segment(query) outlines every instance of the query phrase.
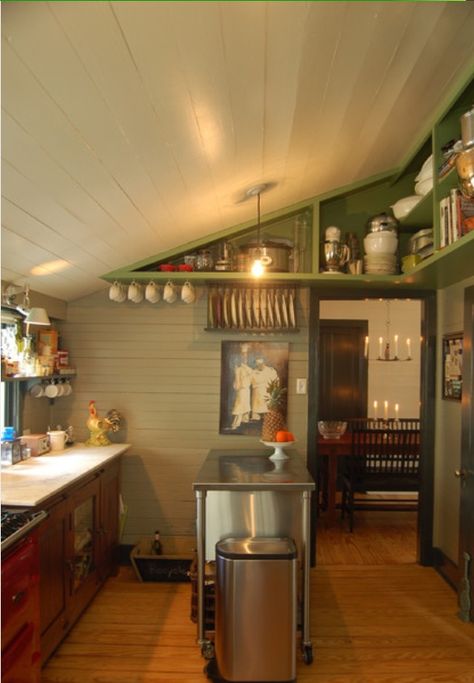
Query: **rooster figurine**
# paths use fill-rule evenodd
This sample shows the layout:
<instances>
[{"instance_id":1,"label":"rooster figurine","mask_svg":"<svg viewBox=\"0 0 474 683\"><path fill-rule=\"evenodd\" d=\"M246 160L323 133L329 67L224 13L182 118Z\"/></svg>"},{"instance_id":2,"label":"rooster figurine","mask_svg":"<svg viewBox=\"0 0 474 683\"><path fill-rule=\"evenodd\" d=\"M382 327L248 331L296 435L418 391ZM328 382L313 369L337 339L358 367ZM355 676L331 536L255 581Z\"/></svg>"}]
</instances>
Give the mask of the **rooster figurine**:
<instances>
[{"instance_id":1,"label":"rooster figurine","mask_svg":"<svg viewBox=\"0 0 474 683\"><path fill-rule=\"evenodd\" d=\"M87 420L86 425L90 433L89 439L84 444L88 446L105 446L111 443L106 433L110 431L117 432L120 427L121 418L120 414L114 409L110 411L105 418L100 418L98 415L94 400L89 401L89 416Z\"/></svg>"}]
</instances>

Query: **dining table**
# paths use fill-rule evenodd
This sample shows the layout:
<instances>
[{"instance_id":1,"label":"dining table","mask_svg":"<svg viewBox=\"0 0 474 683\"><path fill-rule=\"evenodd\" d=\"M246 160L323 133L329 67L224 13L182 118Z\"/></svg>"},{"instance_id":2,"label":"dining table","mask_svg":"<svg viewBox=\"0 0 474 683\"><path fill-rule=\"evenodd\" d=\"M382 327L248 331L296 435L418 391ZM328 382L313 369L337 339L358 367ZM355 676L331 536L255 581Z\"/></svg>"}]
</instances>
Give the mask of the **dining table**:
<instances>
[{"instance_id":1,"label":"dining table","mask_svg":"<svg viewBox=\"0 0 474 683\"><path fill-rule=\"evenodd\" d=\"M352 433L347 431L340 438L325 438L321 435L318 435L318 455L327 458L327 477L323 484L323 490L327 499L327 507L325 517L328 522L332 523L336 520L337 500L337 485L338 463L340 458L351 454Z\"/></svg>"}]
</instances>

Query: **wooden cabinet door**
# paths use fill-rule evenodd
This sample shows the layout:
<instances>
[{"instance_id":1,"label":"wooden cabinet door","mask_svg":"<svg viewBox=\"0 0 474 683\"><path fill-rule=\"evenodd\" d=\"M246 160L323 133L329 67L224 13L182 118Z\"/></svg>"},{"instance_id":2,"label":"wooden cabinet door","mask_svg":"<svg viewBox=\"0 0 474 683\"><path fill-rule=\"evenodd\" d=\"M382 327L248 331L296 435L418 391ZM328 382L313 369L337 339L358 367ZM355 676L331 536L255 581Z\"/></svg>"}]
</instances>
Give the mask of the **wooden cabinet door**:
<instances>
[{"instance_id":1,"label":"wooden cabinet door","mask_svg":"<svg viewBox=\"0 0 474 683\"><path fill-rule=\"evenodd\" d=\"M42 664L46 661L67 631L69 624L67 613L69 586L68 587L69 574L66 562L66 550L68 523L67 502L63 499L47 507L48 517L39 527L40 579L40 612L41 652Z\"/></svg>"},{"instance_id":2,"label":"wooden cabinet door","mask_svg":"<svg viewBox=\"0 0 474 683\"><path fill-rule=\"evenodd\" d=\"M99 585L99 578L98 565L100 556L99 551L99 538L100 534L99 515L99 501L100 485L99 472L94 478L77 490L73 491L68 498L68 530L66 560L69 571L68 578L68 590L70 602L68 612L69 619L74 622L90 601L97 590Z\"/></svg>"},{"instance_id":3,"label":"wooden cabinet door","mask_svg":"<svg viewBox=\"0 0 474 683\"><path fill-rule=\"evenodd\" d=\"M99 572L100 579L104 580L116 571L118 564L119 532L119 505L120 483L120 460L117 459L106 467L101 476L100 505L100 549Z\"/></svg>"}]
</instances>

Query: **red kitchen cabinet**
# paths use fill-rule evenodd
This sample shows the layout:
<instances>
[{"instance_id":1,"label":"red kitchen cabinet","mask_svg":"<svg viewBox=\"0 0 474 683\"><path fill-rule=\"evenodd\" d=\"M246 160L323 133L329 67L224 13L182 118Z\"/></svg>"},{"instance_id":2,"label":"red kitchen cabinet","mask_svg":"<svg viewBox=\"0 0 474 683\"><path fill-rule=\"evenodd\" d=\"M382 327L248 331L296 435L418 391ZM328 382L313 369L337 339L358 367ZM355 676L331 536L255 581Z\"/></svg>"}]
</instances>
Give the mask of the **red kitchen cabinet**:
<instances>
[{"instance_id":1,"label":"red kitchen cabinet","mask_svg":"<svg viewBox=\"0 0 474 683\"><path fill-rule=\"evenodd\" d=\"M31 533L2 558L2 656L2 683L40 683L40 626L39 603L39 561L37 531Z\"/></svg>"}]
</instances>

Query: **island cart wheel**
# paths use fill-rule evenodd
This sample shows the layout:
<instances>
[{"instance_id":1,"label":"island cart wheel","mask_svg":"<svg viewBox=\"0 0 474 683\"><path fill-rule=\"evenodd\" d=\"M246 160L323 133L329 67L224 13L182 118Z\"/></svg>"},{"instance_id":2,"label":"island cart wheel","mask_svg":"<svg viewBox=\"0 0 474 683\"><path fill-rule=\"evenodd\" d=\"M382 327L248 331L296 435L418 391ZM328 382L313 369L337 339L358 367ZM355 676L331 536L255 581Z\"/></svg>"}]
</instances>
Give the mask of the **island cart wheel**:
<instances>
[{"instance_id":1,"label":"island cart wheel","mask_svg":"<svg viewBox=\"0 0 474 683\"><path fill-rule=\"evenodd\" d=\"M205 641L201 646L201 653L202 655L205 659L210 660L214 657L214 646L212 642L210 641Z\"/></svg>"}]
</instances>

